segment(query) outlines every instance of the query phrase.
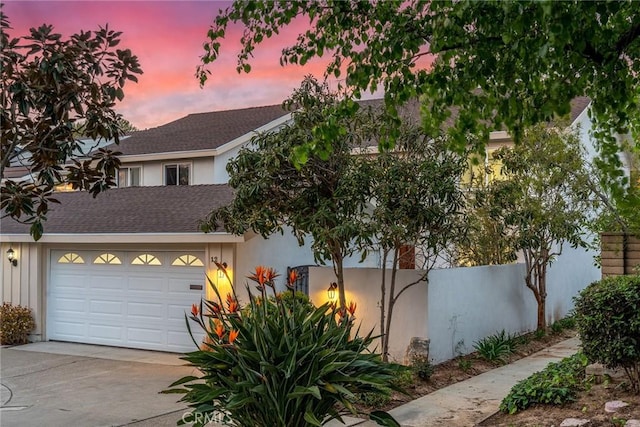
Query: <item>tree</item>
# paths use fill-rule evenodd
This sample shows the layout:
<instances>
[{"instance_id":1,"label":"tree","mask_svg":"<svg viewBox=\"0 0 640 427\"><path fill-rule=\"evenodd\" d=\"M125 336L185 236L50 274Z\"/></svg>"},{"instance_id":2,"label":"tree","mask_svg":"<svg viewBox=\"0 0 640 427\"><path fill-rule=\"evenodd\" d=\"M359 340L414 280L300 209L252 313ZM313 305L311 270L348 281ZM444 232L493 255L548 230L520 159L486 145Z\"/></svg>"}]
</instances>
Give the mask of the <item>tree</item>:
<instances>
[{"instance_id":1,"label":"tree","mask_svg":"<svg viewBox=\"0 0 640 427\"><path fill-rule=\"evenodd\" d=\"M126 119L122 117L120 117L117 122L117 123L119 129L118 136L127 135L140 130L138 128ZM86 136L87 128L87 121L76 121L73 126L74 134L76 138L81 138Z\"/></svg>"},{"instance_id":2,"label":"tree","mask_svg":"<svg viewBox=\"0 0 640 427\"><path fill-rule=\"evenodd\" d=\"M433 140L427 137L415 126L403 125L399 134L397 150L384 152L370 159L372 194L374 207L369 221L374 235L374 247L379 247L383 255L381 278L380 318L381 350L384 360L388 358L390 331L395 305L403 293L419 283L428 283L429 273L438 259L464 232L464 195L459 186L459 180L466 167L466 157L446 149L446 141L442 139ZM420 263L416 267L421 270L420 278L410 283L398 284L397 276L402 248L411 245L420 256ZM390 282L387 288L386 278L389 265L391 269Z\"/></svg>"},{"instance_id":3,"label":"tree","mask_svg":"<svg viewBox=\"0 0 640 427\"><path fill-rule=\"evenodd\" d=\"M313 134L319 123L336 119L326 115L326 108L339 102L337 96L329 91L327 85L308 77L284 104L292 110L292 122L272 133L262 133L253 138L251 146L241 149L237 156L228 163L227 170L230 176L229 185L235 189L235 198L231 204L213 211L202 225L204 231L215 230L220 222L229 233L241 234L251 229L265 238L276 232L283 232L283 227L289 226L301 245L306 237L311 236L314 256L318 262L332 260L337 279L340 307L346 307L344 288L343 260L355 251L361 241L367 238L363 233L362 221L368 200L366 177L359 173L360 169L353 166L360 158L351 155L351 151L366 140L366 135L357 131L359 120L342 124L349 130L333 136L330 154L323 155L315 154L310 155L303 167L297 168L290 160L294 152L313 138Z\"/></svg>"},{"instance_id":4,"label":"tree","mask_svg":"<svg viewBox=\"0 0 640 427\"><path fill-rule=\"evenodd\" d=\"M494 210L499 203L503 196L497 191L492 191L491 185L495 179L502 179L500 172L502 166L496 163L493 157L487 158L485 152L485 156L471 155L465 176L461 183L467 194L466 210L467 228L464 238L459 239L454 258L457 265L470 266L497 265L511 263L517 261L517 255L509 240L504 238L508 231L505 223L494 219Z\"/></svg>"},{"instance_id":5,"label":"tree","mask_svg":"<svg viewBox=\"0 0 640 427\"><path fill-rule=\"evenodd\" d=\"M546 327L545 306L547 291L547 268L562 251L563 245L567 243L575 247L587 245L582 237L590 215L595 215L591 192L586 184L589 178L585 168L582 149L577 132L543 125L538 125L525 131L521 143L512 148L503 147L496 155L502 162L505 180L493 181L490 187L491 196L488 200L494 204L490 208L494 220L501 222L507 233L505 237L514 249L522 251L526 267L525 284L532 292L537 303L537 327L539 331ZM568 169L574 173L568 174Z\"/></svg>"},{"instance_id":6,"label":"tree","mask_svg":"<svg viewBox=\"0 0 640 427\"><path fill-rule=\"evenodd\" d=\"M123 89L127 81L137 82L137 75L142 73L138 60L128 49L116 49L121 34L105 27L93 32L80 32L65 40L48 25L32 28L28 36L11 38L9 20L0 9L0 41L2 74L1 147L0 177L2 181L0 206L6 216L31 225L30 232L36 241L41 237L49 203L57 202L53 196L54 187L60 184L71 184L72 188L86 190L95 195L114 185L118 166L117 152L100 149L87 159L79 160L74 158L81 149L81 142L75 137L74 125L84 120L84 136L95 139L112 139L117 143L122 130L120 126L122 118L114 110L116 103L124 98ZM19 182L4 179L6 167L23 166L33 178L29 181Z\"/></svg>"},{"instance_id":7,"label":"tree","mask_svg":"<svg viewBox=\"0 0 640 427\"><path fill-rule=\"evenodd\" d=\"M505 126L518 141L524 129L533 124L546 122L569 112L571 100L577 96L588 96L592 99L591 114L596 128L607 185L617 187L620 167L615 132L631 132L636 148L640 149L640 18L636 1L628 0L611 2L597 1L439 1L373 1L307 0L283 2L235 2L217 15L210 29L199 73L201 83L206 82L210 63L217 59L228 26L237 22L244 25L237 67L238 72L250 72L254 49L286 27L308 21L308 28L300 33L295 43L282 50L280 63L303 65L314 57L332 56L325 73L338 78L346 71L346 83L358 97L364 89L384 88L386 104L390 112L397 114L396 106L413 98L424 99L423 125L426 133L435 137L444 123L453 123L447 130L462 152L467 142L467 134L475 132L481 145L490 130ZM315 139L307 143L319 150L329 149L329 142ZM380 145L389 146L397 134L392 132ZM324 132L336 132L326 123Z\"/></svg>"}]
</instances>

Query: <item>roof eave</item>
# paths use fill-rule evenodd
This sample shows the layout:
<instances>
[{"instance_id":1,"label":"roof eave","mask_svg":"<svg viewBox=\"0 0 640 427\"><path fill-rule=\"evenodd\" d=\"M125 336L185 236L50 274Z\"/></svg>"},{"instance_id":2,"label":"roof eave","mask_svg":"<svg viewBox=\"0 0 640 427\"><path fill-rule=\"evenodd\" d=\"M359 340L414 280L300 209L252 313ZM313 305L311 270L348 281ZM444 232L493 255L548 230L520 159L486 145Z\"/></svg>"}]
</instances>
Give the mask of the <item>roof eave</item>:
<instances>
[{"instance_id":1,"label":"roof eave","mask_svg":"<svg viewBox=\"0 0 640 427\"><path fill-rule=\"evenodd\" d=\"M91 241L98 243L240 243L246 241L245 236L238 236L227 233L113 233L47 233L43 235L41 239L35 242L31 236L27 234L3 234L0 237L0 242L13 243L84 243Z\"/></svg>"}]
</instances>

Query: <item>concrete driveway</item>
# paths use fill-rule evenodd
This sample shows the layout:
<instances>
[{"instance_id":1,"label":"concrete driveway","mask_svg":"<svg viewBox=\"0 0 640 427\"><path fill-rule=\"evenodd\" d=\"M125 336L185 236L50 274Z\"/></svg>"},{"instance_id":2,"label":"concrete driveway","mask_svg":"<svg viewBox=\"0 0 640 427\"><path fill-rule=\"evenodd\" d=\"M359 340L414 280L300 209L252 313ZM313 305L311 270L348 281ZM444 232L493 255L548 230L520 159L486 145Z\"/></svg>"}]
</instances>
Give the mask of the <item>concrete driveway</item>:
<instances>
[{"instance_id":1,"label":"concrete driveway","mask_svg":"<svg viewBox=\"0 0 640 427\"><path fill-rule=\"evenodd\" d=\"M157 394L174 381L186 375L198 375L197 371L184 365L177 354L65 343L45 342L0 349L0 423L3 427L16 426L120 426L132 424L136 426L152 425L156 426L175 425L185 411L187 405L175 403L181 396Z\"/></svg>"}]
</instances>

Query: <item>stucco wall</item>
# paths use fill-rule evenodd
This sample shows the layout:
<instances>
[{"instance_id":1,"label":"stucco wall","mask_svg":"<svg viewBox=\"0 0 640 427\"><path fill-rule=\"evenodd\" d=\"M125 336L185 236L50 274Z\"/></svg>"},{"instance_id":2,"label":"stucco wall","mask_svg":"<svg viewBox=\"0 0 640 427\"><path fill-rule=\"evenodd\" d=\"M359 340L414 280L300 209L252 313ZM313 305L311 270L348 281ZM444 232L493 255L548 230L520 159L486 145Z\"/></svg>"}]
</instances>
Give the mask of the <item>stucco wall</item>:
<instances>
[{"instance_id":1,"label":"stucco wall","mask_svg":"<svg viewBox=\"0 0 640 427\"><path fill-rule=\"evenodd\" d=\"M311 247L311 238L305 239L305 245L301 247L286 227L283 235L277 233L265 239L258 235L254 235L245 242L238 245L236 249L236 269L239 274L235 284L243 289L246 280L244 278L254 270L256 265L262 265L274 268L282 276L279 281L280 290L284 290L284 275L289 267L293 267L309 265L316 266ZM348 268L358 267L365 268L369 267L377 268L380 262L377 252L373 252L360 264L360 253L346 259L343 264ZM332 271L331 263L329 260L326 265Z\"/></svg>"},{"instance_id":2,"label":"stucco wall","mask_svg":"<svg viewBox=\"0 0 640 427\"><path fill-rule=\"evenodd\" d=\"M391 329L390 350L390 360L402 362L410 337L423 337L427 335L427 287L425 282L421 282L403 293L395 307ZM364 335L373 329L375 335L379 334L380 313L378 304L380 297L381 270L374 268L350 268L345 271L345 287L347 304L352 301L357 303L356 322L360 324L361 329L360 333ZM328 301L327 294L327 289L330 283L336 280L332 268L314 267L309 269L309 296L314 304L319 305ZM398 286L416 281L420 278L422 272L415 270L400 270L398 276ZM387 274L387 285L391 275Z\"/></svg>"},{"instance_id":3,"label":"stucco wall","mask_svg":"<svg viewBox=\"0 0 640 427\"><path fill-rule=\"evenodd\" d=\"M502 330L511 333L519 333L534 330L536 326L536 303L532 293L524 284L525 269L523 263L498 266L489 266L433 270L430 274L429 285L421 284L401 296L397 304L392 331L390 354L393 359L401 361L411 337L419 336L431 339L430 356L436 363L473 351L473 344L478 340ZM593 262L593 252L582 249L565 248L563 253L550 268L548 274L547 319L549 323L565 316L573 307L572 299L581 289L599 278L600 272ZM380 276L379 270L355 268L346 271L347 300L357 301L358 307L358 319L362 322L364 331L377 328L379 313L378 307ZM310 273L310 295L315 303L325 302L328 284L335 279L331 268L311 268ZM417 277L418 272L410 270L400 270L399 283L408 283Z\"/></svg>"}]
</instances>

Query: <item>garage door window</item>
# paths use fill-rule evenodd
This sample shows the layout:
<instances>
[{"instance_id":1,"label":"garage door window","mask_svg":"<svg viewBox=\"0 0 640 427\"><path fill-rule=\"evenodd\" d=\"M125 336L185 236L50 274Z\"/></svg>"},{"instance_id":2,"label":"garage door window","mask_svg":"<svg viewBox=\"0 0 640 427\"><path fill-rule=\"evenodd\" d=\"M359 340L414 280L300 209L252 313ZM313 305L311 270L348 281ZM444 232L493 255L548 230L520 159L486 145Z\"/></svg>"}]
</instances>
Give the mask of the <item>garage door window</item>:
<instances>
[{"instance_id":1,"label":"garage door window","mask_svg":"<svg viewBox=\"0 0 640 427\"><path fill-rule=\"evenodd\" d=\"M185 254L178 257L173 261L171 265L176 266L183 266L200 267L204 266L203 262L197 257L189 254Z\"/></svg>"},{"instance_id":2,"label":"garage door window","mask_svg":"<svg viewBox=\"0 0 640 427\"><path fill-rule=\"evenodd\" d=\"M63 264L84 264L84 260L79 254L70 252L65 254L58 259L58 263Z\"/></svg>"},{"instance_id":3,"label":"garage door window","mask_svg":"<svg viewBox=\"0 0 640 427\"><path fill-rule=\"evenodd\" d=\"M122 264L121 260L116 255L109 253L105 253L100 255L94 260L94 264L119 265Z\"/></svg>"},{"instance_id":4,"label":"garage door window","mask_svg":"<svg viewBox=\"0 0 640 427\"><path fill-rule=\"evenodd\" d=\"M133 259L131 263L133 265L146 265L157 266L162 265L161 261L155 256L151 254L141 254Z\"/></svg>"}]
</instances>

